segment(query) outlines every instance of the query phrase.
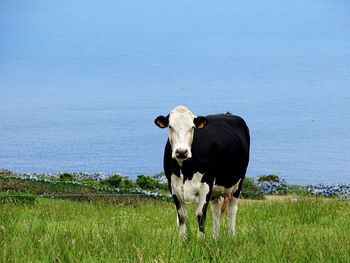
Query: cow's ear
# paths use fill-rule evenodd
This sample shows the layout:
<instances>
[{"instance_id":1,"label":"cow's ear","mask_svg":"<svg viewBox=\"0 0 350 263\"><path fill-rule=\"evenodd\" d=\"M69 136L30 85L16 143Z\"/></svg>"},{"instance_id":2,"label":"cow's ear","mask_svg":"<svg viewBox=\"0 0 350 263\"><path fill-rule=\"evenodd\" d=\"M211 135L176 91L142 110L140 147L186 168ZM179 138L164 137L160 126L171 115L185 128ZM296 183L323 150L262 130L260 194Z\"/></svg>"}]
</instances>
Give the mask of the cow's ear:
<instances>
[{"instance_id":1,"label":"cow's ear","mask_svg":"<svg viewBox=\"0 0 350 263\"><path fill-rule=\"evenodd\" d=\"M154 122L157 126L161 128L165 128L168 127L169 121L169 116L165 116L167 117L160 115L162 116L158 116L154 121Z\"/></svg>"},{"instance_id":2,"label":"cow's ear","mask_svg":"<svg viewBox=\"0 0 350 263\"><path fill-rule=\"evenodd\" d=\"M199 116L195 118L194 121L195 126L199 129L204 128L208 123L208 122L207 118L206 118L202 116Z\"/></svg>"}]
</instances>

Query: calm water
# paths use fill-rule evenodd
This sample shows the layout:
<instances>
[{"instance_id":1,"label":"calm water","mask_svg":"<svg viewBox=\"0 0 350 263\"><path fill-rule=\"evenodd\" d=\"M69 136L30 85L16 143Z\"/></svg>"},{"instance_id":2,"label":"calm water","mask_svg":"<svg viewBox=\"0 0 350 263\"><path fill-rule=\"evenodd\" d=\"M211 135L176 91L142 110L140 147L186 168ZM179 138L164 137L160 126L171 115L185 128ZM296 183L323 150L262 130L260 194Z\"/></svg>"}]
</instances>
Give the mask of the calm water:
<instances>
[{"instance_id":1,"label":"calm water","mask_svg":"<svg viewBox=\"0 0 350 263\"><path fill-rule=\"evenodd\" d=\"M71 171L121 173L133 178L138 174L154 175L162 170L163 149L168 133L152 124L155 117L167 113L178 104L187 105L197 116L229 111L245 118L251 131L252 143L248 176L275 173L291 183L305 184L324 182L350 182L350 4L347 0L271 1L246 0L228 1L111 1L78 0L74 1L17 0L0 2L0 166L19 172L37 173Z\"/></svg>"}]
</instances>

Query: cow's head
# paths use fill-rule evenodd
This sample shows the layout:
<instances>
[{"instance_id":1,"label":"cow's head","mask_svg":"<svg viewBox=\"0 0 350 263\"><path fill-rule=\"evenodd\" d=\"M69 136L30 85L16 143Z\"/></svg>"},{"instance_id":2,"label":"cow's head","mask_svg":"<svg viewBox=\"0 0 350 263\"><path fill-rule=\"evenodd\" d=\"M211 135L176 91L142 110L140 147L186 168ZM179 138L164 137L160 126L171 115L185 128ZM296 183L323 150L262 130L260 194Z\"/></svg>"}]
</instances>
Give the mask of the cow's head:
<instances>
[{"instance_id":1,"label":"cow's head","mask_svg":"<svg viewBox=\"0 0 350 263\"><path fill-rule=\"evenodd\" d=\"M155 119L155 123L158 127L163 128L169 127L169 141L171 145L172 151L172 158L175 158L181 165L183 161L193 156L191 150L195 128L202 129L207 125L208 121L205 117L200 116L196 116L184 106L178 106L173 110L172 110L168 116L160 116Z\"/></svg>"}]
</instances>

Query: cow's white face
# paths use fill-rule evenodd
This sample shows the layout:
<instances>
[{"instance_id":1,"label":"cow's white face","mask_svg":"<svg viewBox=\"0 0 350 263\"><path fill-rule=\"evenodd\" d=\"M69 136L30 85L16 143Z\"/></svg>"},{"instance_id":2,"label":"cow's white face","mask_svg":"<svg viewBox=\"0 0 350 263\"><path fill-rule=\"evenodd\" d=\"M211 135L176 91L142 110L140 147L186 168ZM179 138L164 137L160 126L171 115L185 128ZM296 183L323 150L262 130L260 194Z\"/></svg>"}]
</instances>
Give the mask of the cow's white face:
<instances>
[{"instance_id":1,"label":"cow's white face","mask_svg":"<svg viewBox=\"0 0 350 263\"><path fill-rule=\"evenodd\" d=\"M195 126L193 120L194 120L194 116L191 111L184 107L179 106L175 108L169 115L169 141L172 147L172 157L178 159L186 159L192 157L191 148L192 145Z\"/></svg>"},{"instance_id":2,"label":"cow's white face","mask_svg":"<svg viewBox=\"0 0 350 263\"><path fill-rule=\"evenodd\" d=\"M186 107L182 106L177 106L167 117L159 116L155 121L156 125L162 128L169 127L169 141L171 145L172 151L172 158L176 159L179 163L181 165L183 161L193 156L191 150L195 128L203 128L207 123L207 119L204 117L197 117L190 111Z\"/></svg>"}]
</instances>

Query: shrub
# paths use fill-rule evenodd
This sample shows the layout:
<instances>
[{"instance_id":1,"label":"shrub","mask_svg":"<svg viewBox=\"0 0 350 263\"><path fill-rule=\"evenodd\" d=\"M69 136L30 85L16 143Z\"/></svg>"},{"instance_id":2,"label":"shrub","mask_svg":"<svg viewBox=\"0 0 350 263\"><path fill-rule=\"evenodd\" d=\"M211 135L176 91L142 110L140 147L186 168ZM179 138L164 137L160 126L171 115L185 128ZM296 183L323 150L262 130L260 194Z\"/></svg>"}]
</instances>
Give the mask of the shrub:
<instances>
[{"instance_id":1,"label":"shrub","mask_svg":"<svg viewBox=\"0 0 350 263\"><path fill-rule=\"evenodd\" d=\"M115 175L111 176L106 179L101 181L102 184L107 184L108 186L117 188L120 187L123 179L119 174L113 174Z\"/></svg>"},{"instance_id":2,"label":"shrub","mask_svg":"<svg viewBox=\"0 0 350 263\"><path fill-rule=\"evenodd\" d=\"M280 194L278 195L286 194L288 190L288 186L286 184L284 180L280 181L282 182L272 182L266 181L259 184L259 186L265 194Z\"/></svg>"},{"instance_id":3,"label":"shrub","mask_svg":"<svg viewBox=\"0 0 350 263\"><path fill-rule=\"evenodd\" d=\"M169 186L167 182L163 182L165 183L160 183L158 187L159 189L167 191L169 190Z\"/></svg>"},{"instance_id":4,"label":"shrub","mask_svg":"<svg viewBox=\"0 0 350 263\"><path fill-rule=\"evenodd\" d=\"M72 175L73 174L67 173L63 173L59 175L59 180L62 181L74 181L74 179Z\"/></svg>"},{"instance_id":5,"label":"shrub","mask_svg":"<svg viewBox=\"0 0 350 263\"><path fill-rule=\"evenodd\" d=\"M241 197L247 199L257 199L259 200L264 199L264 195L263 191L259 188L259 186L255 184L254 180L251 178L246 177L243 182L241 194Z\"/></svg>"},{"instance_id":6,"label":"shrub","mask_svg":"<svg viewBox=\"0 0 350 263\"><path fill-rule=\"evenodd\" d=\"M279 177L276 175L271 174L267 176L266 175L262 175L258 177L258 183L267 182L265 181L270 182L278 182L279 184L280 180Z\"/></svg>"},{"instance_id":7,"label":"shrub","mask_svg":"<svg viewBox=\"0 0 350 263\"><path fill-rule=\"evenodd\" d=\"M344 199L349 200L350 198L350 184L339 184L335 185L323 184L319 184L317 185L310 185L307 190L310 194L318 196L331 197L339 197L340 199Z\"/></svg>"},{"instance_id":8,"label":"shrub","mask_svg":"<svg viewBox=\"0 0 350 263\"><path fill-rule=\"evenodd\" d=\"M258 185L262 190L265 194L286 194L288 190L288 187L285 181L286 180L281 179L276 175L271 174L267 176L263 175L258 177L257 182L258 180Z\"/></svg>"},{"instance_id":9,"label":"shrub","mask_svg":"<svg viewBox=\"0 0 350 263\"><path fill-rule=\"evenodd\" d=\"M154 190L154 189L158 188L159 184L159 181L151 178L152 177L142 175L138 175L136 181L136 185L142 189Z\"/></svg>"},{"instance_id":10,"label":"shrub","mask_svg":"<svg viewBox=\"0 0 350 263\"><path fill-rule=\"evenodd\" d=\"M131 180L126 176L124 176L123 178L122 176L122 181L120 187L123 188L132 189L136 187L134 182Z\"/></svg>"}]
</instances>

